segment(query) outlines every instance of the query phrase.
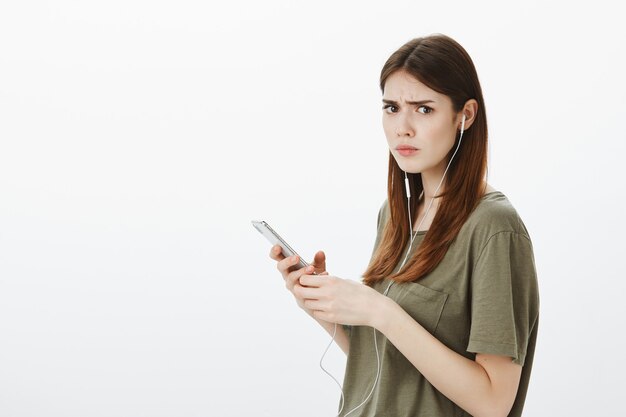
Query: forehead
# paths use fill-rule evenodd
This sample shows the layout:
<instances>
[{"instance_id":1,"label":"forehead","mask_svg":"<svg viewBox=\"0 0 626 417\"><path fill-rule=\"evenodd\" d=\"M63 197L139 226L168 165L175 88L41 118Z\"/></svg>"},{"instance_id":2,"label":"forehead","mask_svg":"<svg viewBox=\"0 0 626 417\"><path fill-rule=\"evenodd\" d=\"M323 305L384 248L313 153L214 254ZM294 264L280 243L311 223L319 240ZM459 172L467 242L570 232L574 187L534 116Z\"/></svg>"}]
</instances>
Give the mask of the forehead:
<instances>
[{"instance_id":1,"label":"forehead","mask_svg":"<svg viewBox=\"0 0 626 417\"><path fill-rule=\"evenodd\" d=\"M399 70L390 75L385 82L383 98L396 101L408 101L433 100L437 103L451 103L450 98L443 94L437 92L424 84L407 72L403 70Z\"/></svg>"}]
</instances>

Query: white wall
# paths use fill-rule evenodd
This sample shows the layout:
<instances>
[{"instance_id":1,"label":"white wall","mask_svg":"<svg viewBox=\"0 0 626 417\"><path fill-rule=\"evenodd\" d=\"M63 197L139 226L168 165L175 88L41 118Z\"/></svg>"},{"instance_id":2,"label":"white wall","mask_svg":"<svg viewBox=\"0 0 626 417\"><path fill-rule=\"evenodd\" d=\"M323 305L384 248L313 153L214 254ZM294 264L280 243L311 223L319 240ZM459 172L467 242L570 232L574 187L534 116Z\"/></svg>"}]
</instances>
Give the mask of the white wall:
<instances>
[{"instance_id":1,"label":"white wall","mask_svg":"<svg viewBox=\"0 0 626 417\"><path fill-rule=\"evenodd\" d=\"M294 302L268 254L270 246L250 225L252 219L268 220L308 260L319 249L326 251L331 274L358 280L368 262L375 234L377 212L386 192L387 149L381 126L379 72L388 55L411 38L441 31L459 41L473 57L485 95L490 131L489 182L507 195L527 225L535 248L541 300L540 332L525 414L547 416L615 415L621 407L625 319L623 157L626 139L622 113L626 108L624 27L614 2L425 2L290 2L120 1L4 1L0 6L0 416L333 416L340 396L337 386L317 365L330 339ZM326 356L325 367L341 380L346 359L335 345Z\"/></svg>"}]
</instances>

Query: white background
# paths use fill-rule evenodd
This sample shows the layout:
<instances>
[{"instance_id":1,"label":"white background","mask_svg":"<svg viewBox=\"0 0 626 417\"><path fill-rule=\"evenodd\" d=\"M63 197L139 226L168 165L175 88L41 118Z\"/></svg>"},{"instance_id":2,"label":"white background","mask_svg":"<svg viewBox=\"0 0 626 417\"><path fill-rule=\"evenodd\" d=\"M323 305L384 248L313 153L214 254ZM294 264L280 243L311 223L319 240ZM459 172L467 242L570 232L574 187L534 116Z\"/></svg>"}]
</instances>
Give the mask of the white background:
<instances>
[{"instance_id":1,"label":"white background","mask_svg":"<svg viewBox=\"0 0 626 417\"><path fill-rule=\"evenodd\" d=\"M378 208L386 196L387 148L381 126L379 74L386 57L411 38L438 32L451 36L464 46L474 61L483 87L490 132L489 182L508 197L524 221L533 241L542 302L539 335L525 416L615 416L622 408L625 339L624 204L623 166L626 99L625 33L619 10L609 2L386 2L294 2L118 1L59 1L3 1L0 6L0 416L334 416L340 396L337 385L319 368L319 359L331 338L296 305L269 255L270 246L250 225L252 218L269 222L309 261L317 249L326 251L330 274L358 280L367 266L374 241ZM326 355L324 366L341 381L346 361L335 344Z\"/></svg>"}]
</instances>

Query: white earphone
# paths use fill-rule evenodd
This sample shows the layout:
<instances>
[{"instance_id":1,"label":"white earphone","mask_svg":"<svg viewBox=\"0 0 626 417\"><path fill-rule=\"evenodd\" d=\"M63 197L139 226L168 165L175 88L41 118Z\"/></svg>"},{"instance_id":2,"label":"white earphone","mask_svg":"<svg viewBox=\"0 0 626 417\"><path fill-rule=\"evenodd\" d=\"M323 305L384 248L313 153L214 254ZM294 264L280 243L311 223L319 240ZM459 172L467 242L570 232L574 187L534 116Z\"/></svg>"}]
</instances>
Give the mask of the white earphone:
<instances>
[{"instance_id":1,"label":"white earphone","mask_svg":"<svg viewBox=\"0 0 626 417\"><path fill-rule=\"evenodd\" d=\"M399 270L401 270L405 263L411 250L413 241L417 235L412 236L412 224L410 208L410 197L411 197L408 177L405 170L405 187L407 199L409 222L409 237L410 241L408 250ZM367 402L371 396L377 384L379 377L381 368L380 363L380 358L377 344L376 329L373 327L375 347L377 358L377 372L373 386L365 400L343 416L346 417L354 411L359 408ZM463 114L461 125L459 142L445 170L441 180L434 193L436 196L439 189L442 184L448 169L460 146L464 131L466 116ZM343 408L344 402L344 396L342 387L334 377L323 368L322 361L328 349L334 340L336 333L337 325L335 322L335 330L331 341L320 360L320 366L324 372L331 376L340 387L342 399L342 405L336 417L339 417ZM417 228L418 232L431 207L434 199L431 199L430 203L420 223ZM386 296L390 288L396 281L391 281L382 295ZM423 189L420 197L423 195Z\"/></svg>"},{"instance_id":2,"label":"white earphone","mask_svg":"<svg viewBox=\"0 0 626 417\"><path fill-rule=\"evenodd\" d=\"M406 172L405 173L405 188L408 200L411 197L409 184L408 179ZM467 116L463 115L461 125L459 142L459 146L460 144L464 130L464 128L466 117ZM451 158L450 162L453 159ZM442 180L443 182L443 178L442 176ZM458 150L458 145L457 148ZM445 172L444 175L445 177ZM437 189L438 190L439 186ZM420 197L421 199L421 194Z\"/></svg>"}]
</instances>

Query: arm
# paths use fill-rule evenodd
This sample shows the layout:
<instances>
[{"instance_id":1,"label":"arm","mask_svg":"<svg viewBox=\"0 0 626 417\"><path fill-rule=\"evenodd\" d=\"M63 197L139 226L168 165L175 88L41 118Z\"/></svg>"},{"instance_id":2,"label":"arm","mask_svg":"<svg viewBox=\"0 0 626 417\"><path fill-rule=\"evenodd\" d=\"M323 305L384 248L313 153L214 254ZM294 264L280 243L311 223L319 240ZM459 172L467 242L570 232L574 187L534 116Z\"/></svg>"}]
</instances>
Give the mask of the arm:
<instances>
[{"instance_id":1,"label":"arm","mask_svg":"<svg viewBox=\"0 0 626 417\"><path fill-rule=\"evenodd\" d=\"M314 318L334 323L371 326L383 333L390 341L436 389L460 407L475 417L497 417L506 416L512 407L518 388L521 375L522 366L513 362L511 357L478 353L473 361L450 349L433 336L416 321L394 301L368 286L351 280L330 276L302 275L299 280L302 285L294 285L294 293L297 298L303 300L303 307L311 311Z\"/></svg>"},{"instance_id":2,"label":"arm","mask_svg":"<svg viewBox=\"0 0 626 417\"><path fill-rule=\"evenodd\" d=\"M380 299L380 309L371 309L379 312L374 321L373 326L386 336L393 345L415 366L434 387L452 401L475 417L493 417L506 416L512 407L518 388L522 367L512 362L510 357L477 353L475 362L451 350L428 332L397 304L391 299L385 297Z\"/></svg>"}]
</instances>

